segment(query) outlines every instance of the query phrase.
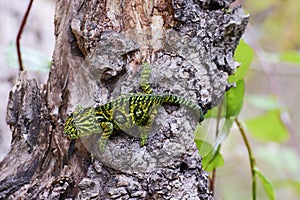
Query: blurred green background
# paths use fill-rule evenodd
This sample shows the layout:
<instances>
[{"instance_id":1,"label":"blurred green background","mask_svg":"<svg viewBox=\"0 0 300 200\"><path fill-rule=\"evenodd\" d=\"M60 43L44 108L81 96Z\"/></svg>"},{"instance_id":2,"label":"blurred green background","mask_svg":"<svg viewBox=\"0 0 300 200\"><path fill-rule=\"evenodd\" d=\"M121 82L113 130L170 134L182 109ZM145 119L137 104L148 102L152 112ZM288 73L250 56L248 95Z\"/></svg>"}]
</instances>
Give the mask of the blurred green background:
<instances>
[{"instance_id":1,"label":"blurred green background","mask_svg":"<svg viewBox=\"0 0 300 200\"><path fill-rule=\"evenodd\" d=\"M295 200L300 199L300 111L299 103L300 91L300 5L297 0L267 0L263 1L255 0L246 0L242 2L245 13L250 13L250 22L243 37L248 44L253 48L255 55L248 73L245 78L246 84L244 104L240 117L247 129L247 133L256 159L257 165L271 182L275 190L277 199L284 199ZM233 128L230 134L222 147L222 154L225 160L225 165L217 170L216 193L217 199L236 200L251 200L251 177L248 154L241 136L237 128ZM259 183L258 188L258 199L267 199L263 187Z\"/></svg>"}]
</instances>

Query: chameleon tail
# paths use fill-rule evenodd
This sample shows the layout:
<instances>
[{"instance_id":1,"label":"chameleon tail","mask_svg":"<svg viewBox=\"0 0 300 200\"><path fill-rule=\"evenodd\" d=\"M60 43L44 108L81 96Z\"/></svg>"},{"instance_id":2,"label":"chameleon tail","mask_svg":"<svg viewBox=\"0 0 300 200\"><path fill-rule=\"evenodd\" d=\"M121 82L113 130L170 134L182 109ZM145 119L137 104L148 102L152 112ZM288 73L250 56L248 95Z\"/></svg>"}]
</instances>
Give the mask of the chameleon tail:
<instances>
[{"instance_id":1,"label":"chameleon tail","mask_svg":"<svg viewBox=\"0 0 300 200\"><path fill-rule=\"evenodd\" d=\"M152 94L153 92L153 91L150 85L149 78L150 80L152 70L149 64L150 63L144 63L142 67L143 67L141 76L140 81L140 86L142 89L144 93L148 94Z\"/></svg>"},{"instance_id":2,"label":"chameleon tail","mask_svg":"<svg viewBox=\"0 0 300 200\"><path fill-rule=\"evenodd\" d=\"M187 107L196 111L200 114L200 117L199 122L203 121L204 119L204 117L202 109L199 105L195 104L194 102L182 97L176 95L170 94L163 94L159 95L162 97L162 103L171 103L182 105Z\"/></svg>"}]
</instances>

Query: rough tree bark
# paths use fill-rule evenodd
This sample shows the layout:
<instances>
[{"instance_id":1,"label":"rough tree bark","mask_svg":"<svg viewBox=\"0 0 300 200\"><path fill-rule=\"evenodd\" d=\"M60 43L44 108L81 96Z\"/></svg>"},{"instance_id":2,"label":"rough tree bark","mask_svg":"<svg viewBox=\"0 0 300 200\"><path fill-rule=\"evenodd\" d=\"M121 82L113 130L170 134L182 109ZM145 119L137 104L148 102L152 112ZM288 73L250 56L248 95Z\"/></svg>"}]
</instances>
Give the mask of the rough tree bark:
<instances>
[{"instance_id":1,"label":"rough tree bark","mask_svg":"<svg viewBox=\"0 0 300 200\"><path fill-rule=\"evenodd\" d=\"M0 199L13 199L20 197L31 199L63 199L67 198L92 199L214 199L208 189L207 174L201 169L201 160L193 140L193 133L197 120L187 110L173 106L164 106L160 110L146 146L139 148L139 140L125 134L117 134L109 139L108 150L99 156L94 148L96 135L81 141L79 138L69 152L70 142L63 134L63 125L68 113L74 110L76 105L90 106L104 103L119 96L133 92L140 92L138 86L141 65L146 61L152 66L151 85L155 93L172 93L184 96L198 103L206 111L219 103L227 88L227 77L234 72L237 66L232 57L235 49L248 21L240 8L228 9L232 0L151 0L147 1L135 0L84 0L80 1L56 1L55 24L56 45L47 85L40 85L34 80L27 80L25 72L21 72L17 83L10 93L10 98L8 103L7 120L13 135L10 152L0 164Z\"/></svg>"}]
</instances>

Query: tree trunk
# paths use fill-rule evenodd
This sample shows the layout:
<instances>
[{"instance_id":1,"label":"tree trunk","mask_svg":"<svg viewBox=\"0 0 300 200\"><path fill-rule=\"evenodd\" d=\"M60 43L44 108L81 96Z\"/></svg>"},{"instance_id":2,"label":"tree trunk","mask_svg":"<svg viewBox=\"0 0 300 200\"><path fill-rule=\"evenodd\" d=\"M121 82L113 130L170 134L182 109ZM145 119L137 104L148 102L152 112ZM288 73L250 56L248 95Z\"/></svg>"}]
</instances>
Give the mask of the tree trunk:
<instances>
[{"instance_id":1,"label":"tree trunk","mask_svg":"<svg viewBox=\"0 0 300 200\"><path fill-rule=\"evenodd\" d=\"M38 85L35 80L27 80L25 71L20 73L18 82L10 93L7 115L7 121L12 131L11 150L0 164L0 199L14 199L19 196L28 199L63 199L67 198L90 199L214 199L208 189L207 174L202 170L200 157L193 140L193 132L198 119L186 109L165 105L159 111L145 147L139 147L139 140L126 134L119 133L108 139L107 150L102 155L94 148L97 144L97 135L71 141L63 134L64 124L68 114L79 104L86 107L105 103L122 95L141 92L139 88L141 65L146 62L151 65L152 71L150 80L154 93L171 93L183 96L197 103L206 111L219 103L227 88L227 76L233 73L237 66L232 57L235 49L248 21L248 17L244 15L240 8L229 10L230 0L165 0L161 1L153 0L146 1L136 0L127 1L121 0L102 1L98 0L56 2L55 26L56 44L53 56L53 61L47 85Z\"/></svg>"}]
</instances>

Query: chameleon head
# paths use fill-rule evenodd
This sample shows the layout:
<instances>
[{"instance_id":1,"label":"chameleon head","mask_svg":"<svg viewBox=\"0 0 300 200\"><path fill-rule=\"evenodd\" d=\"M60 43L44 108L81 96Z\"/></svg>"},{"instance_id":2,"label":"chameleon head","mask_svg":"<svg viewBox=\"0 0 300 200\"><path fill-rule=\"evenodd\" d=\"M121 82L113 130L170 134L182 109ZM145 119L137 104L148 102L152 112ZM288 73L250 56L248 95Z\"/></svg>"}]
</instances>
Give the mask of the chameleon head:
<instances>
[{"instance_id":1,"label":"chameleon head","mask_svg":"<svg viewBox=\"0 0 300 200\"><path fill-rule=\"evenodd\" d=\"M64 129L64 134L65 134L71 139L77 138L79 137L78 134L77 130L74 124L74 117L72 112L68 117L65 124Z\"/></svg>"},{"instance_id":2,"label":"chameleon head","mask_svg":"<svg viewBox=\"0 0 300 200\"><path fill-rule=\"evenodd\" d=\"M88 135L95 133L99 133L103 132L99 124L96 119L95 113L95 109L93 107L83 108L80 106L78 106L73 113L70 114L66 121L66 123L64 129L64 133L71 139L73 139Z\"/></svg>"}]
</instances>

